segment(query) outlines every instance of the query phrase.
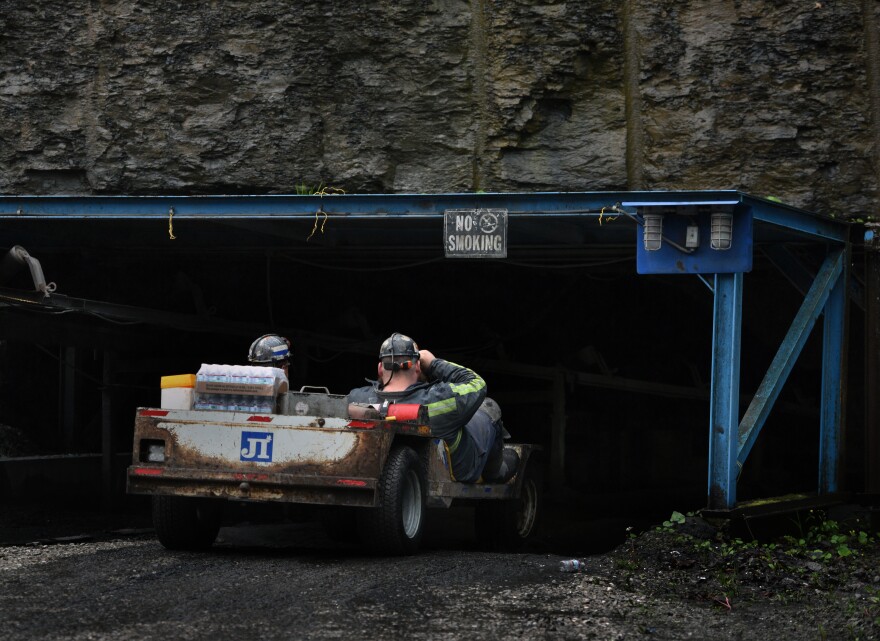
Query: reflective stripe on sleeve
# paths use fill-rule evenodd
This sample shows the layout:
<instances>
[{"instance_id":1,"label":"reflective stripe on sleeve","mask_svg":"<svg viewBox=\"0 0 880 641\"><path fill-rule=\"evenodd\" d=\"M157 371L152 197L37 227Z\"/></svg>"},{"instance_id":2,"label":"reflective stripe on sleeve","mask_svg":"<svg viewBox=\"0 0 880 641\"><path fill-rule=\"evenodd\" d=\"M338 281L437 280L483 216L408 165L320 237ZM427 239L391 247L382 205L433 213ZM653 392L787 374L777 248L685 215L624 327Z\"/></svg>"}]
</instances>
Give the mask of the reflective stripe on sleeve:
<instances>
[{"instance_id":1,"label":"reflective stripe on sleeve","mask_svg":"<svg viewBox=\"0 0 880 641\"><path fill-rule=\"evenodd\" d=\"M451 384L450 387L455 394L462 396L473 393L476 393L486 387L485 381L481 378L478 378L470 383L460 384Z\"/></svg>"},{"instance_id":2,"label":"reflective stripe on sleeve","mask_svg":"<svg viewBox=\"0 0 880 641\"><path fill-rule=\"evenodd\" d=\"M431 417L447 413L456 410L456 400L454 396L453 398L444 399L427 405L429 418Z\"/></svg>"},{"instance_id":3,"label":"reflective stripe on sleeve","mask_svg":"<svg viewBox=\"0 0 880 641\"><path fill-rule=\"evenodd\" d=\"M449 445L449 450L450 454L456 451L461 441L463 429L459 429L455 439L451 445ZM451 460L450 462L450 471L451 469Z\"/></svg>"}]
</instances>

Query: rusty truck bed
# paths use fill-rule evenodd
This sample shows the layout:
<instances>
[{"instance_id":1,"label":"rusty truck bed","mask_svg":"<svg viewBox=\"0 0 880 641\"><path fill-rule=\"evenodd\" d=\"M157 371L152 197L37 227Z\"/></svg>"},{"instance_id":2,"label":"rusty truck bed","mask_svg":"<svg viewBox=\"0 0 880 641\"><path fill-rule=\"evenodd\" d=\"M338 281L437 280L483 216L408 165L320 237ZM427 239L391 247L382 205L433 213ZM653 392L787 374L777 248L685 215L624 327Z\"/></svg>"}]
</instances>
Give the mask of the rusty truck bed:
<instances>
[{"instance_id":1,"label":"rusty truck bed","mask_svg":"<svg viewBox=\"0 0 880 641\"><path fill-rule=\"evenodd\" d=\"M128 491L137 494L170 494L241 500L274 501L370 506L373 502L377 482L394 435L401 434L428 439L431 431L427 426L401 422L224 411L139 408L136 415L133 460L128 472Z\"/></svg>"}]
</instances>

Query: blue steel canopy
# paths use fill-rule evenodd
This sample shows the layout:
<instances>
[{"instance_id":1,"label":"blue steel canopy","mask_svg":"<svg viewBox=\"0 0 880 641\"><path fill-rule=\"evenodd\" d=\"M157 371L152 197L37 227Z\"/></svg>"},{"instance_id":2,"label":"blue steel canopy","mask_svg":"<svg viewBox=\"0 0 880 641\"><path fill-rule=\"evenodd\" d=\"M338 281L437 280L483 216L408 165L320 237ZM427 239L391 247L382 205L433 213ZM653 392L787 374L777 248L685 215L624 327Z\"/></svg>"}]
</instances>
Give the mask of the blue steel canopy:
<instances>
[{"instance_id":1,"label":"blue steel canopy","mask_svg":"<svg viewBox=\"0 0 880 641\"><path fill-rule=\"evenodd\" d=\"M737 474L817 319L824 313L819 492L836 492L842 415L844 326L850 225L844 222L732 190L711 191L433 194L193 196L0 196L0 218L7 238L30 249L75 247L86 249L106 244L109 237L115 247L147 247L160 251L177 251L203 247L314 247L417 246L442 254L442 221L446 210L492 208L507 210L510 223L508 235L511 252L532 250L553 253L563 246L590 252L609 248L633 256L639 237L634 223L615 210L615 206L643 213L673 207L729 206L749 213L754 223L752 245L768 247L767 256L806 292L804 302L744 417L740 421L739 394L743 273L715 274L711 406L710 410L709 507L728 510L735 506ZM825 249L826 259L815 278L786 251L772 248L782 243L811 244Z\"/></svg>"},{"instance_id":2,"label":"blue steel canopy","mask_svg":"<svg viewBox=\"0 0 880 641\"><path fill-rule=\"evenodd\" d=\"M22 233L16 240L23 244L32 236L57 244L86 242L99 227L65 227L65 237L46 238L45 221L82 220L101 224L100 230L121 230L117 242L154 244L168 239L167 234L131 234L132 230L161 229L154 222L209 221L235 224L246 221L251 232L273 233L281 222L299 221L308 225L327 216L325 231L360 244L375 242L376 238L346 235L346 230L382 229L385 237L404 242L436 243L435 231L447 209L478 208L505 208L511 221L511 244L529 244L535 242L529 233L535 222L564 221L574 225L579 233L570 236L569 242L592 244L622 243L632 247L633 225L620 220L610 225L615 204L636 208L680 205L693 206L727 203L750 209L756 223L755 242L803 239L844 242L848 233L846 224L768 200L733 191L674 191L666 192L588 192L452 194L345 194L321 196L268 195L238 196L0 196L0 216L6 228ZM199 240L180 234L181 243L213 242L238 243L253 240L237 225L235 234L223 227ZM407 225L396 224L405 217ZM264 235L259 242L268 242Z\"/></svg>"}]
</instances>

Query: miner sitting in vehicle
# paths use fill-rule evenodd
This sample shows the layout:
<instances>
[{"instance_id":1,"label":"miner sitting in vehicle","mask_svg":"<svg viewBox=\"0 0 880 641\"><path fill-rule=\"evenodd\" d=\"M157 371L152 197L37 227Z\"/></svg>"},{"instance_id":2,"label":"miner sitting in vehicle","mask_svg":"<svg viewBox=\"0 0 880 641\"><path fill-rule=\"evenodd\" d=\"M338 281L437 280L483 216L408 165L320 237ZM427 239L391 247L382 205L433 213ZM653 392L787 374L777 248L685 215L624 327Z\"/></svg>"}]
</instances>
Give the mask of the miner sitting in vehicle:
<instances>
[{"instance_id":1,"label":"miner sitting in vehicle","mask_svg":"<svg viewBox=\"0 0 880 641\"><path fill-rule=\"evenodd\" d=\"M505 433L498 405L486 397L486 383L478 374L467 368L436 357L428 350L420 350L412 338L395 332L382 343L379 356L378 379L368 386L351 390L348 399L349 403L373 405L380 408L395 403L421 404L427 408L428 420L433 435L443 439L448 446L454 479L461 482L475 482L482 479L487 482L505 483L515 474L519 459L515 451L502 445Z\"/></svg>"}]
</instances>

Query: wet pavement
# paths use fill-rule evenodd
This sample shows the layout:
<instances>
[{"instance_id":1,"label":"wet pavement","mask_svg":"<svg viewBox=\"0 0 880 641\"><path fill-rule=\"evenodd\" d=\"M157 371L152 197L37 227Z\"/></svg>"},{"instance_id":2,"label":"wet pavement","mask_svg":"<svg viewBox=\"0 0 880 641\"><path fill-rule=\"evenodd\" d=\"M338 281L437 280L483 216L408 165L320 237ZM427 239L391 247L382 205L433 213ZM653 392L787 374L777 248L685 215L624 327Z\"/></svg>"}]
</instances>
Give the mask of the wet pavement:
<instances>
[{"instance_id":1,"label":"wet pavement","mask_svg":"<svg viewBox=\"0 0 880 641\"><path fill-rule=\"evenodd\" d=\"M332 542L317 523L239 524L222 528L215 547L205 553L169 552L157 542L144 510L106 514L58 510L48 512L0 507L0 616L2 637L17 640L57 639L61 640L208 639L215 641L250 639L361 639L368 641L394 639L705 639L757 639L850 638L820 626L822 622L796 602L741 602L734 598L732 609L671 591L667 594L632 588L634 572L654 574L656 561L636 569L626 555L590 552L589 534L616 535L619 526L608 521L589 530L579 529L574 519L530 550L514 555L479 551L464 513L450 512L446 523L431 520L423 551L415 556L386 558L365 555L357 545ZM574 553L586 563L581 572L560 573L560 563Z\"/></svg>"}]
</instances>

